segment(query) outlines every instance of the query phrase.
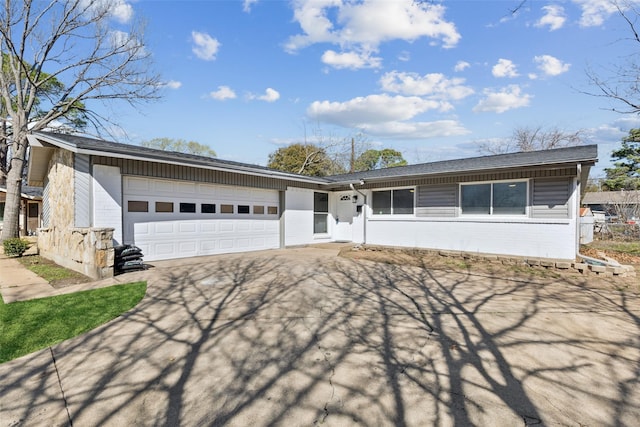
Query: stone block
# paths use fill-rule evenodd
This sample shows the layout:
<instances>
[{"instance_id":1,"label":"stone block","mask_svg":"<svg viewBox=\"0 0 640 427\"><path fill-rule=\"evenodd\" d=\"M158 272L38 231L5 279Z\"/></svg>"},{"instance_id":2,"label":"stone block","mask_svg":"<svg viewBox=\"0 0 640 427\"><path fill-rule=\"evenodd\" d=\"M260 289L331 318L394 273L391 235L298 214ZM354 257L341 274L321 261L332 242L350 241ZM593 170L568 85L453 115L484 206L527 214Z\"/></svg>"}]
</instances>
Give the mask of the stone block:
<instances>
[{"instance_id":1,"label":"stone block","mask_svg":"<svg viewBox=\"0 0 640 427\"><path fill-rule=\"evenodd\" d=\"M540 260L540 265L544 267L551 268L555 267L555 262L552 260Z\"/></svg>"},{"instance_id":2,"label":"stone block","mask_svg":"<svg viewBox=\"0 0 640 427\"><path fill-rule=\"evenodd\" d=\"M523 261L530 266L540 266L540 260L538 259L527 259Z\"/></svg>"},{"instance_id":3,"label":"stone block","mask_svg":"<svg viewBox=\"0 0 640 427\"><path fill-rule=\"evenodd\" d=\"M585 263L577 263L577 262L573 264L573 268L577 270L582 273L588 272L589 270L589 265Z\"/></svg>"},{"instance_id":4,"label":"stone block","mask_svg":"<svg viewBox=\"0 0 640 427\"><path fill-rule=\"evenodd\" d=\"M555 263L555 267L559 269L568 269L572 267L572 263L570 262L559 261Z\"/></svg>"},{"instance_id":5,"label":"stone block","mask_svg":"<svg viewBox=\"0 0 640 427\"><path fill-rule=\"evenodd\" d=\"M614 275L620 275L625 273L625 269L620 266L607 266L606 268L606 272L611 274Z\"/></svg>"},{"instance_id":6,"label":"stone block","mask_svg":"<svg viewBox=\"0 0 640 427\"><path fill-rule=\"evenodd\" d=\"M591 265L591 271L595 273L604 273L606 272L606 268L605 266L595 265Z\"/></svg>"}]
</instances>

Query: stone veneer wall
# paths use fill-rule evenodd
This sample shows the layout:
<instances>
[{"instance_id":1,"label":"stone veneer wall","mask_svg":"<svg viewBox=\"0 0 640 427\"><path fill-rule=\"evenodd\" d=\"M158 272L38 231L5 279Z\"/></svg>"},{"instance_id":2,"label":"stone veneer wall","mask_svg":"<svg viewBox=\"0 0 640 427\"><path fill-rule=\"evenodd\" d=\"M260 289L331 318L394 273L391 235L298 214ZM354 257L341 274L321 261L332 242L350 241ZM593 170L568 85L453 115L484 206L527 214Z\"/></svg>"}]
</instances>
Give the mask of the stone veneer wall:
<instances>
[{"instance_id":1,"label":"stone veneer wall","mask_svg":"<svg viewBox=\"0 0 640 427\"><path fill-rule=\"evenodd\" d=\"M113 228L82 228L74 226L74 162L73 153L66 150L56 149L50 162L47 180L50 213L48 226L38 230L38 250L43 257L50 259L60 265L82 273L92 278L97 279L114 276L114 268Z\"/></svg>"}]
</instances>

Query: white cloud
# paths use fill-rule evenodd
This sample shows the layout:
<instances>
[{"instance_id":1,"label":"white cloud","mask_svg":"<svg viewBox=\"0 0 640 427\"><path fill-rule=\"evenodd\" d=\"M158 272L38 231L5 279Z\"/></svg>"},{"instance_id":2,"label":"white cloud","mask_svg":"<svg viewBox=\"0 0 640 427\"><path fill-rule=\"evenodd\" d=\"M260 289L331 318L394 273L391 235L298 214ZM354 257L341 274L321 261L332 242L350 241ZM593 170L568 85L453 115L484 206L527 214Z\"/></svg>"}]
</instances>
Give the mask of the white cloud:
<instances>
[{"instance_id":1,"label":"white cloud","mask_svg":"<svg viewBox=\"0 0 640 427\"><path fill-rule=\"evenodd\" d=\"M473 89L464 85L466 79L462 78L455 78L449 79L441 73L432 73L421 76L416 73L412 73L393 71L384 74L380 79L380 84L383 90L388 92L399 93L403 95L414 96L424 96L439 100L460 100L474 93ZM441 109L445 110L448 109L448 104L443 104Z\"/></svg>"},{"instance_id":2,"label":"white cloud","mask_svg":"<svg viewBox=\"0 0 640 427\"><path fill-rule=\"evenodd\" d=\"M471 133L462 124L455 120L439 120L427 122L401 122L373 123L360 128L369 135L380 137L412 138L417 139L453 136L463 135Z\"/></svg>"},{"instance_id":3,"label":"white cloud","mask_svg":"<svg viewBox=\"0 0 640 427\"><path fill-rule=\"evenodd\" d=\"M179 89L182 85L183 84L179 81L171 80L164 84L164 86L170 89Z\"/></svg>"},{"instance_id":4,"label":"white cloud","mask_svg":"<svg viewBox=\"0 0 640 427\"><path fill-rule=\"evenodd\" d=\"M115 0L110 8L112 16L121 23L125 23L130 21L133 16L133 9L132 5L122 0Z\"/></svg>"},{"instance_id":5,"label":"white cloud","mask_svg":"<svg viewBox=\"0 0 640 427\"><path fill-rule=\"evenodd\" d=\"M280 93L275 90L271 88L267 88L264 95L259 96L255 99L261 100L267 102L274 102L280 98Z\"/></svg>"},{"instance_id":6,"label":"white cloud","mask_svg":"<svg viewBox=\"0 0 640 427\"><path fill-rule=\"evenodd\" d=\"M458 61L454 67L454 71L456 72L460 72L463 71L471 66L472 65L468 62L464 61Z\"/></svg>"},{"instance_id":7,"label":"white cloud","mask_svg":"<svg viewBox=\"0 0 640 427\"><path fill-rule=\"evenodd\" d=\"M454 47L461 38L454 24L444 19L445 6L412 0L400 0L388 1L366 0L355 2L348 0L294 0L294 20L298 22L302 30L302 34L292 36L286 44L286 50L293 52L316 43L331 43L346 47L359 47L364 51L375 51L382 42L393 40L413 41L421 37L427 37L439 41L446 48Z\"/></svg>"},{"instance_id":8,"label":"white cloud","mask_svg":"<svg viewBox=\"0 0 640 427\"><path fill-rule=\"evenodd\" d=\"M247 13L251 12L251 10L252 6L258 2L258 0L243 0L243 11Z\"/></svg>"},{"instance_id":9,"label":"white cloud","mask_svg":"<svg viewBox=\"0 0 640 427\"><path fill-rule=\"evenodd\" d=\"M192 40L194 44L192 48L193 53L199 58L208 61L216 59L216 55L218 50L221 45L218 40L205 33L194 31L192 31Z\"/></svg>"},{"instance_id":10,"label":"white cloud","mask_svg":"<svg viewBox=\"0 0 640 427\"><path fill-rule=\"evenodd\" d=\"M616 7L616 3L610 0L573 0L582 10L582 12L579 24L584 27L601 26L606 19L617 11ZM631 3L637 3L637 1L631 0ZM624 3L620 5L624 8Z\"/></svg>"},{"instance_id":11,"label":"white cloud","mask_svg":"<svg viewBox=\"0 0 640 427\"><path fill-rule=\"evenodd\" d=\"M564 63L558 59L550 55L543 55L539 56L535 56L534 60L538 65L538 69L542 71L545 75L550 76L555 76L559 75L568 71L570 67L570 64Z\"/></svg>"},{"instance_id":12,"label":"white cloud","mask_svg":"<svg viewBox=\"0 0 640 427\"><path fill-rule=\"evenodd\" d=\"M218 86L218 90L216 91L210 92L209 96L213 99L219 100L221 101L229 99L234 99L237 97L236 94L230 87L226 86Z\"/></svg>"},{"instance_id":13,"label":"white cloud","mask_svg":"<svg viewBox=\"0 0 640 427\"><path fill-rule=\"evenodd\" d=\"M474 112L490 112L503 113L512 109L524 107L529 105L532 96L521 92L521 88L517 85L510 85L496 92L488 89L484 91L485 98L479 101L479 102L473 109Z\"/></svg>"},{"instance_id":14,"label":"white cloud","mask_svg":"<svg viewBox=\"0 0 640 427\"><path fill-rule=\"evenodd\" d=\"M566 18L563 7L559 5L547 5L542 7L543 12L544 11L545 15L538 20L535 24L536 27L541 27L548 26L550 31L558 30L558 29L562 28L566 20Z\"/></svg>"},{"instance_id":15,"label":"white cloud","mask_svg":"<svg viewBox=\"0 0 640 427\"><path fill-rule=\"evenodd\" d=\"M108 12L108 14L120 23L128 23L132 18L134 13L132 5L128 2L124 0L81 0L80 7L92 12L97 13Z\"/></svg>"},{"instance_id":16,"label":"white cloud","mask_svg":"<svg viewBox=\"0 0 640 427\"><path fill-rule=\"evenodd\" d=\"M428 100L415 96L392 96L384 94L382 95L371 95L364 97L357 97L345 102L314 101L307 109L307 114L313 119L343 126L349 128L365 128L377 123L408 120L423 112L440 108L440 103L433 100Z\"/></svg>"},{"instance_id":17,"label":"white cloud","mask_svg":"<svg viewBox=\"0 0 640 427\"><path fill-rule=\"evenodd\" d=\"M379 68L381 65L381 58L377 57L372 57L370 52L359 53L354 51L348 52L338 53L332 50L326 50L321 58L322 62L335 68L340 69L346 68L350 69L375 68Z\"/></svg>"},{"instance_id":18,"label":"white cloud","mask_svg":"<svg viewBox=\"0 0 640 427\"><path fill-rule=\"evenodd\" d=\"M411 55L410 52L406 51L403 51L398 54L397 58L399 61L406 62L410 60L411 59Z\"/></svg>"},{"instance_id":19,"label":"white cloud","mask_svg":"<svg viewBox=\"0 0 640 427\"><path fill-rule=\"evenodd\" d=\"M497 63L492 68L492 73L494 77L501 78L506 77L513 78L518 76L517 68L515 64L511 60L500 58Z\"/></svg>"}]
</instances>

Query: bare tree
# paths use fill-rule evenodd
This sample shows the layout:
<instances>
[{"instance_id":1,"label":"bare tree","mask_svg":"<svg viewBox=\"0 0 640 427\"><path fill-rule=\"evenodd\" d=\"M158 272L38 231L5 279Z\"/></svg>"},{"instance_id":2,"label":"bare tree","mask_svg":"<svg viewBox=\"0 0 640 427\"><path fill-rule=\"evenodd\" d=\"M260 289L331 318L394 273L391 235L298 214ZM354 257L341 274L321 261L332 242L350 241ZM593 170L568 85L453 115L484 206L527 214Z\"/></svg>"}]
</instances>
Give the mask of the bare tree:
<instances>
[{"instance_id":1,"label":"bare tree","mask_svg":"<svg viewBox=\"0 0 640 427\"><path fill-rule=\"evenodd\" d=\"M567 132L555 127L547 129L540 126L536 127L517 127L509 138L501 140L481 141L477 142L479 152L486 154L500 154L516 152L543 150L579 145L583 143L582 131Z\"/></svg>"},{"instance_id":2,"label":"bare tree","mask_svg":"<svg viewBox=\"0 0 640 427\"><path fill-rule=\"evenodd\" d=\"M592 68L586 70L588 81L598 89L595 93L585 92L589 95L606 98L613 101L622 107L611 107L613 111L629 114L635 114L640 113L640 63L638 59L640 43L640 37L637 22L640 16L640 12L631 1L612 0L611 3L616 7L618 14L622 19L629 30L630 36L620 41L630 41L632 45L629 49L630 53L623 63L617 65L610 69L598 72ZM603 77L603 73L609 74L609 77Z\"/></svg>"},{"instance_id":3,"label":"bare tree","mask_svg":"<svg viewBox=\"0 0 640 427\"><path fill-rule=\"evenodd\" d=\"M19 205L23 171L27 157L28 147L27 134L46 129L54 122L73 122L71 115L79 113L98 130L105 129L110 120L85 106L88 102L121 100L135 106L141 102L155 99L159 96L160 80L150 69L150 52L144 47L142 27L135 22L128 24L125 32L121 24L115 29L113 11L117 10L114 0L27 0L21 1L5 0L0 12L0 32L1 68L10 72L0 72L0 93L1 111L7 115L11 131L5 143L11 145L12 156L7 172L7 191L3 230L0 240L18 236ZM46 91L54 79L61 83L60 90Z\"/></svg>"}]
</instances>

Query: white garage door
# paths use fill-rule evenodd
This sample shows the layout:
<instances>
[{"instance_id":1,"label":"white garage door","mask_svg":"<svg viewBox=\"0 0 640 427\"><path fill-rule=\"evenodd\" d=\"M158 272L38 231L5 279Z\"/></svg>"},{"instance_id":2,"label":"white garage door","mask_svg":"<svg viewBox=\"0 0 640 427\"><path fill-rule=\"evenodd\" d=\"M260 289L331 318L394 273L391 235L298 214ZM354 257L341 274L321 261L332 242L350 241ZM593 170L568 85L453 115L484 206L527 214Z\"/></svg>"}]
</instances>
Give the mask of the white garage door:
<instances>
[{"instance_id":1,"label":"white garage door","mask_svg":"<svg viewBox=\"0 0 640 427\"><path fill-rule=\"evenodd\" d=\"M124 242L134 244L142 249L145 261L159 260L225 253L278 248L280 244L279 207L278 191L167 180L126 176L123 181L123 204Z\"/></svg>"}]
</instances>

